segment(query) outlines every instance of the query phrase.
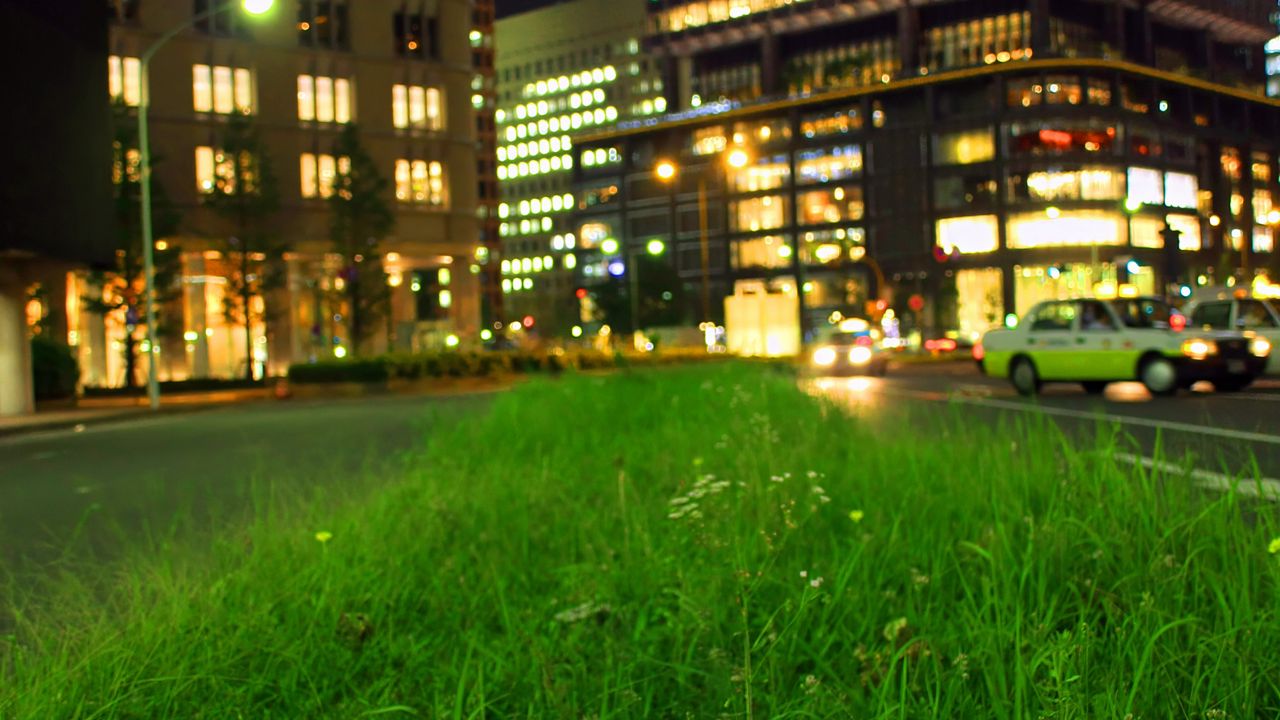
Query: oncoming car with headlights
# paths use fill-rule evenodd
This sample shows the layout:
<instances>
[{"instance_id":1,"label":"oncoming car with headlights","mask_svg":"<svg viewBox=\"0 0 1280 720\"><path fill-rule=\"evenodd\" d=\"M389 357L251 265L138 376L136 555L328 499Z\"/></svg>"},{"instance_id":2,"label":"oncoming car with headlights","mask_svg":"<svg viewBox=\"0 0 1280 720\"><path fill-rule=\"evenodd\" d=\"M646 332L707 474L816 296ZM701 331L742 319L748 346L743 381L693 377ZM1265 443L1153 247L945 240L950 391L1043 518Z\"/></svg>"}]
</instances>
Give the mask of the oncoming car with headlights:
<instances>
[{"instance_id":1,"label":"oncoming car with headlights","mask_svg":"<svg viewBox=\"0 0 1280 720\"><path fill-rule=\"evenodd\" d=\"M1138 380L1154 395L1170 395L1203 379L1222 392L1243 389L1262 373L1272 348L1266 339L1253 333L1186 330L1186 319L1159 298L1124 298L1111 301L1084 299L1043 302L1033 307L1015 327L989 331L973 352L983 371L994 377L1008 378L1020 394L1034 395L1045 382L1079 382L1089 393L1101 393L1109 382Z\"/></svg>"},{"instance_id":2,"label":"oncoming car with headlights","mask_svg":"<svg viewBox=\"0 0 1280 720\"><path fill-rule=\"evenodd\" d=\"M889 358L879 349L869 323L860 319L843 320L837 327L828 331L819 342L815 344L810 354L809 365L814 372L825 375L885 375Z\"/></svg>"}]
</instances>

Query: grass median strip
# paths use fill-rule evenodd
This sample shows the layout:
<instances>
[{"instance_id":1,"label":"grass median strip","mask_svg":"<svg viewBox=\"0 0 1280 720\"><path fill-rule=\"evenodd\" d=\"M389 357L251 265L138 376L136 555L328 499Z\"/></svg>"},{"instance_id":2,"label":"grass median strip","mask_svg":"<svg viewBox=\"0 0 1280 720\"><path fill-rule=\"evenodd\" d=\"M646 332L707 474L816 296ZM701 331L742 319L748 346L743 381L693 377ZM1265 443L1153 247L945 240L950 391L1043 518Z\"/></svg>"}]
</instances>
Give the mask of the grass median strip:
<instances>
[{"instance_id":1,"label":"grass median strip","mask_svg":"<svg viewBox=\"0 0 1280 720\"><path fill-rule=\"evenodd\" d=\"M20 612L16 636L0 639L0 718L715 717L1002 718L1273 717L1280 713L1280 527L1273 513L1231 493L1210 495L1149 468L1113 462L1122 440L1104 433L1088 448L1073 447L1044 420L1024 417L995 427L974 423L957 407L904 423L854 419L798 390L793 377L769 368L725 365L532 381L497 399L488 417L437 435L391 487L354 505L263 507L248 533L229 533L207 562L158 561L123 567L106 603L64 586L40 611Z\"/></svg>"}]
</instances>

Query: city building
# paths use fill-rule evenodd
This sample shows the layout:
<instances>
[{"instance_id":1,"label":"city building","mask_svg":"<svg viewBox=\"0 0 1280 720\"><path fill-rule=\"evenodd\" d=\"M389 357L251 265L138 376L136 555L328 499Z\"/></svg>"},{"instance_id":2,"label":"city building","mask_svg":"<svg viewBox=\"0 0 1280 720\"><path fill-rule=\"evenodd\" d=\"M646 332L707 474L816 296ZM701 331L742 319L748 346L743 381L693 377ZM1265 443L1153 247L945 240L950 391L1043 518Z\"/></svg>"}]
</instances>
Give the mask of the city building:
<instances>
[{"instance_id":1,"label":"city building","mask_svg":"<svg viewBox=\"0 0 1280 720\"><path fill-rule=\"evenodd\" d=\"M107 61L107 37L100 0L69 0L55 4L40 0L6 0L0 3L0 24L8 30L0 55L9 67L22 67L32 87L40 89L24 98L21 109L5 114L6 135L14 140L5 156L11 179L0 186L0 416L28 413L34 409L30 334L34 328L65 338L68 295L65 278L76 269L108 265L112 260L109 108L106 75L102 70Z\"/></svg>"},{"instance_id":2,"label":"city building","mask_svg":"<svg viewBox=\"0 0 1280 720\"><path fill-rule=\"evenodd\" d=\"M151 127L155 180L178 222L156 242L157 253L178 253L173 284L162 289L158 376L163 380L283 373L289 364L369 352L431 348L468 342L479 335L483 220L479 214L484 186L476 171L485 136L472 103L474 77L485 73L469 39L483 18L468 0L277 0L266 16L250 17L236 0L111 0L107 92L131 123L143 93L140 58L152 41L210 9L216 12L180 33L159 51L150 67ZM256 271L280 276L251 300L252 332L226 306L240 264L235 225L212 210L208 199L234 181L237 158L220 146L236 118L246 118L259 135L277 178L279 203L267 230L287 249L280 264ZM384 310L371 310L366 342L356 348L351 305L384 294L375 290L358 297L346 289L359 276L363 253L338 254L331 236L330 198L351 160L335 154L335 144L347 127L356 127L358 141L386 182L383 200L393 209L394 227L370 253L381 265L375 277L389 287ZM98 315L85 308L69 319L71 338L79 343L86 385L124 384L126 334L140 334L135 307ZM116 179L137 171L137 151L118 147ZM72 294L94 294L95 278L81 274Z\"/></svg>"},{"instance_id":3,"label":"city building","mask_svg":"<svg viewBox=\"0 0 1280 720\"><path fill-rule=\"evenodd\" d=\"M656 239L667 248L661 256L706 303L690 302L686 321L724 323L726 298L763 297L788 300L807 336L840 316L874 316L892 333L953 333L971 337L1042 299L1077 294L1189 293L1195 283L1248 282L1274 261L1280 104L1265 95L1264 46L1275 33L1270 2L1083 0L883 0L667 0L651 4L645 50L662 58L669 115L627 122L580 140L575 150L575 197L600 199L574 214L579 280L606 284Z\"/></svg>"},{"instance_id":4,"label":"city building","mask_svg":"<svg viewBox=\"0 0 1280 720\"><path fill-rule=\"evenodd\" d=\"M497 128L495 116L497 105L497 88L495 38L496 0L473 0L473 26L469 36L474 71L471 100L474 111L477 137L478 210L481 238L475 259L481 269L481 316L485 325L503 316L503 297L497 257L501 254L500 222L498 216L500 192L497 174Z\"/></svg>"},{"instance_id":5,"label":"city building","mask_svg":"<svg viewBox=\"0 0 1280 720\"><path fill-rule=\"evenodd\" d=\"M503 200L498 209L503 250L499 266L507 316L496 322L528 321L547 334L564 334L579 322L573 261L576 236L569 219L572 212L589 201L572 193L573 139L627 119L659 115L666 110L665 90L655 62L641 52L640 42L646 20L644 0L573 0L500 19L497 23L498 126L497 175Z\"/></svg>"}]
</instances>

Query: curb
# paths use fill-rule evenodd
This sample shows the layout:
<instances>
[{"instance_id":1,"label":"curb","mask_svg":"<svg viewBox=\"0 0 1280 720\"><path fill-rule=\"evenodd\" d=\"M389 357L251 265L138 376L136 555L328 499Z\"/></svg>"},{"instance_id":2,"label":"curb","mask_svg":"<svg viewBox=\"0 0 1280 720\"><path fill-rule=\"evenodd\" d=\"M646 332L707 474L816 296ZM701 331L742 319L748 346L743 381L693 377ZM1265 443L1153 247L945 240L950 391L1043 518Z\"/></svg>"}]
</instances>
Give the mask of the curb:
<instances>
[{"instance_id":1,"label":"curb","mask_svg":"<svg viewBox=\"0 0 1280 720\"><path fill-rule=\"evenodd\" d=\"M166 407L162 406L159 410L153 411L148 408L131 408L87 418L39 422L6 428L0 428L0 440L24 435L119 423L130 420L151 417L167 416L201 411L241 404L242 403L212 403L196 404L192 404Z\"/></svg>"}]
</instances>

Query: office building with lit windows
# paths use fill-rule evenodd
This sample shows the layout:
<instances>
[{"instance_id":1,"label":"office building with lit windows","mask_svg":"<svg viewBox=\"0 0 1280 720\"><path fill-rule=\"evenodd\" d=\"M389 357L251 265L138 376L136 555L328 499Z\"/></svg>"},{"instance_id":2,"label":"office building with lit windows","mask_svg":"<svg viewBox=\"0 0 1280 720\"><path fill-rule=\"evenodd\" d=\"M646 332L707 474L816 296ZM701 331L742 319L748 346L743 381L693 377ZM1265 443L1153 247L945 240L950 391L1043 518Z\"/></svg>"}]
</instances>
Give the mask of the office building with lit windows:
<instances>
[{"instance_id":1,"label":"office building with lit windows","mask_svg":"<svg viewBox=\"0 0 1280 720\"><path fill-rule=\"evenodd\" d=\"M1272 2L1084 0L884 0L664 0L650 5L645 51L662 58L669 115L624 123L581 140L575 150L575 197L597 199L573 216L581 281L626 273L626 255L660 238L669 250L663 256L691 289L707 283L716 300L707 311L690 306L687 321L724 321L726 297L763 296L790 301L808 336L838 315L880 315L876 300L892 311L897 331L974 335L1041 300L1080 294L1184 293L1197 284L1250 281L1274 261L1280 105L1265 93L1264 46L1275 33Z\"/></svg>"},{"instance_id":2,"label":"office building with lit windows","mask_svg":"<svg viewBox=\"0 0 1280 720\"><path fill-rule=\"evenodd\" d=\"M114 102L136 109L142 94L139 57L152 41L218 2L229 7L177 36L159 52L151 66L151 133L156 181L179 213L178 231L157 241L157 249L177 248L181 251L180 293L161 312L170 331L161 335L159 379L243 376L247 364L279 374L291 363L350 354L349 318L339 293L346 259L333 253L328 205L337 175L350 165L332 151L339 132L355 123L362 144L387 181L386 200L394 209L395 226L379 249L391 295L389 311L378 316L379 330L364 351L423 349L468 341L479 333L482 224L477 212L484 187L476 172L484 138L473 102L475 77L486 74L474 37L493 20L475 14L468 0L279 0L264 18L247 17L232 0L115 0L110 3L108 90ZM228 227L203 202L230 174L233 160L218 144L231 117L248 116L260 134L276 174L281 207L270 228L288 245L280 285L258 300L267 310L253 328L253 358L247 358L245 329L225 316L223 297L234 259L226 256ZM133 323L122 316L96 317L84 310L71 317L73 337L80 342L86 385L119 385L124 379L121 339ZM138 163L135 148L117 148L118 166ZM93 287L73 288L74 296L91 295Z\"/></svg>"},{"instance_id":3,"label":"office building with lit windows","mask_svg":"<svg viewBox=\"0 0 1280 720\"><path fill-rule=\"evenodd\" d=\"M500 19L497 24L498 127L497 174L502 197L499 213L502 256L499 265L507 322L529 318L543 333L564 334L578 322L578 303L573 282L576 237L568 218L583 201L572 193L573 138L609 127L622 120L658 115L666 110L665 89L654 62L641 52L640 43L646 20L644 0L574 0Z\"/></svg>"}]
</instances>

